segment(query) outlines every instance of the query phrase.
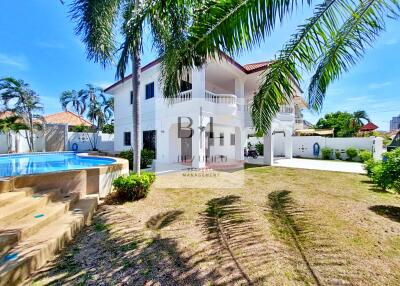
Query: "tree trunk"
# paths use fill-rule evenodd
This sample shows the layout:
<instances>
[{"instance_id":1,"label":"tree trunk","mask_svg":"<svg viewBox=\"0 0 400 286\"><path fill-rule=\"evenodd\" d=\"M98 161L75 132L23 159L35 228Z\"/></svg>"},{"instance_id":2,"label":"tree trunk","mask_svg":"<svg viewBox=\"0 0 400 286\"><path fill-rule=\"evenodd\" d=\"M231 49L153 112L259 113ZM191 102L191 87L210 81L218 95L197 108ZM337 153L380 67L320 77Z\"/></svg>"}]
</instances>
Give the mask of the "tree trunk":
<instances>
[{"instance_id":1,"label":"tree trunk","mask_svg":"<svg viewBox=\"0 0 400 286\"><path fill-rule=\"evenodd\" d=\"M12 136L11 131L8 131L7 138L8 149L8 153L11 153L12 149Z\"/></svg>"},{"instance_id":2,"label":"tree trunk","mask_svg":"<svg viewBox=\"0 0 400 286\"><path fill-rule=\"evenodd\" d=\"M132 66L132 82L133 102L132 106L133 126L133 170L136 174L140 175L141 150L140 146L141 138L141 115L140 96L139 92L140 82L140 67L141 63L140 52L140 39L137 39L136 45L133 51L131 56ZM135 0L135 13L137 13L139 9L140 0Z\"/></svg>"},{"instance_id":3,"label":"tree trunk","mask_svg":"<svg viewBox=\"0 0 400 286\"><path fill-rule=\"evenodd\" d=\"M29 146L30 152L33 152L34 150L34 142L33 125L33 121L31 113L29 116L29 123L30 127L29 138L30 143Z\"/></svg>"},{"instance_id":4,"label":"tree trunk","mask_svg":"<svg viewBox=\"0 0 400 286\"><path fill-rule=\"evenodd\" d=\"M140 164L141 158L140 141L141 121L140 114L141 110L140 105L140 93L139 95L140 77L139 73L140 67L140 52L137 48L132 55L132 80L133 102L132 106L133 126L133 171L138 174L140 174Z\"/></svg>"}]
</instances>

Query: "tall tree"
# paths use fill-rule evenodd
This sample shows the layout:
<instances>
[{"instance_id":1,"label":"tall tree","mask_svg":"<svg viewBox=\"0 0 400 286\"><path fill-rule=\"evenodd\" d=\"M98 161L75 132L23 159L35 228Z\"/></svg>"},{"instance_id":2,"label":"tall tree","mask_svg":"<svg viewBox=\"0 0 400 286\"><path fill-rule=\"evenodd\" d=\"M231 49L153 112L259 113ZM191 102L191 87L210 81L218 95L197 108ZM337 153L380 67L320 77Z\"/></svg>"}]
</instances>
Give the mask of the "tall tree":
<instances>
[{"instance_id":1,"label":"tall tree","mask_svg":"<svg viewBox=\"0 0 400 286\"><path fill-rule=\"evenodd\" d=\"M353 112L352 116L353 116L352 124L354 127L361 128L364 124L363 120L370 122L370 120L366 112L367 111L362 110L358 110L358 111Z\"/></svg>"},{"instance_id":2,"label":"tall tree","mask_svg":"<svg viewBox=\"0 0 400 286\"><path fill-rule=\"evenodd\" d=\"M40 98L33 90L29 88L29 84L26 83L22 80L17 80L11 77L7 77L0 80L0 96L7 109L12 112L21 117L29 129L26 135L29 148L30 152L34 152L34 128L35 120L41 120L42 116L38 113L43 111L43 107L40 102Z\"/></svg>"},{"instance_id":3,"label":"tall tree","mask_svg":"<svg viewBox=\"0 0 400 286\"><path fill-rule=\"evenodd\" d=\"M184 12L189 4L198 1L188 0L146 0L142 1L136 0L101 0L97 1L85 0L73 0L71 8L71 18L77 22L76 33L82 37L87 49L88 58L105 66L113 63L115 54L117 54L117 66L116 79L124 78L129 64L131 64L132 74L131 78L133 97L132 111L133 125L133 132L134 172L140 173L140 145L141 140L140 109L140 98L139 94L142 41L144 24L148 23L154 37L155 44L159 46L159 41L165 37L167 30L182 30L185 26L179 26L181 19L186 19L188 14ZM117 37L123 38L121 46L117 48ZM118 26L120 34L115 33Z\"/></svg>"},{"instance_id":4,"label":"tall tree","mask_svg":"<svg viewBox=\"0 0 400 286\"><path fill-rule=\"evenodd\" d=\"M17 133L21 130L26 130L28 127L23 123L22 122L22 118L18 116L10 116L0 120L0 133L2 133L7 135L8 153L11 153L12 149L12 131L16 133Z\"/></svg>"},{"instance_id":5,"label":"tall tree","mask_svg":"<svg viewBox=\"0 0 400 286\"><path fill-rule=\"evenodd\" d=\"M356 63L385 28L385 21L389 18L398 18L400 10L400 0L326 0L315 7L314 15L301 25L279 53L276 59L264 73L262 83L253 100L251 112L256 131L263 133L269 129L271 122L281 105L290 101L294 93L293 82L301 82L303 70L312 74L308 92L309 107L316 111L321 109L328 86ZM259 0L247 1L231 0L225 1L208 0L200 2L190 22L190 26L182 39L161 42L163 46L159 49L162 60L162 72L164 83L164 96L173 97L179 90L181 77L185 70L203 65L209 58L218 59L220 50L234 56L257 45L269 35L279 21L284 21L293 10L300 6L298 1L277 1ZM301 3L311 4L310 0Z\"/></svg>"},{"instance_id":6,"label":"tall tree","mask_svg":"<svg viewBox=\"0 0 400 286\"><path fill-rule=\"evenodd\" d=\"M82 116L85 112L87 107L85 102L82 96L81 92L79 92L75 90L67 90L62 93L60 97L60 102L62 106L63 110L67 110L70 105L74 111L75 112L79 115Z\"/></svg>"}]
</instances>

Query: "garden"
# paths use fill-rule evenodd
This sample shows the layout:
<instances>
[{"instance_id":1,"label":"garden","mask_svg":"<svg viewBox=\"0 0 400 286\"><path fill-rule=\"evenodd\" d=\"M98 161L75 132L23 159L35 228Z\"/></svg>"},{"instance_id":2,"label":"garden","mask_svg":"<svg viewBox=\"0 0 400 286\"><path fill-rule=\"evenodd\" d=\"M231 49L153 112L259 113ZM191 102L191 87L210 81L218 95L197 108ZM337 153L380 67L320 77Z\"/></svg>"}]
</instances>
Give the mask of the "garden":
<instances>
[{"instance_id":1,"label":"garden","mask_svg":"<svg viewBox=\"0 0 400 286\"><path fill-rule=\"evenodd\" d=\"M309 170L247 165L245 170L238 170L235 174L244 176L244 188L206 188L198 189L176 188L158 188L156 183L150 187L155 177L145 172L139 177L135 175L114 181L115 186L123 195L128 190L140 190L126 200L137 199L131 202L101 205L92 225L82 232L68 248L32 278L33 285L354 285L399 285L400 247L400 207L399 196L395 193L382 191L365 175ZM393 164L400 151L386 155L387 160L376 164L373 168L385 170L387 164ZM176 182L187 180L180 172L163 175L163 179Z\"/></svg>"}]
</instances>

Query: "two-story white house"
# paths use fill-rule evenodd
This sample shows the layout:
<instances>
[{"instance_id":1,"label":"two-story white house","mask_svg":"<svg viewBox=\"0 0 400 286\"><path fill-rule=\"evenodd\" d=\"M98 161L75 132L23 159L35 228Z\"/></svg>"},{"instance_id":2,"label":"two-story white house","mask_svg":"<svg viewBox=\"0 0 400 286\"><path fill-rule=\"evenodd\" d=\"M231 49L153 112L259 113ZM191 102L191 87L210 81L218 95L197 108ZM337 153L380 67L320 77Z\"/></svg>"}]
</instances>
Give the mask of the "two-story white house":
<instances>
[{"instance_id":1,"label":"two-story white house","mask_svg":"<svg viewBox=\"0 0 400 286\"><path fill-rule=\"evenodd\" d=\"M176 163L190 165L197 168L218 162L243 162L248 138L255 133L249 112L253 96L258 89L262 72L268 68L270 62L264 62L249 64L242 66L227 55L223 54L219 61L210 61L200 69L194 69L187 72L183 77L181 83L181 91L173 100L165 100L162 93L162 83L160 79L160 61L156 60L142 67L140 80L142 143L142 148L156 150L156 163ZM301 90L297 84L293 83L296 93L294 100L290 104L283 106L273 121L271 130L264 138L264 163L272 165L274 154L288 158L292 158L292 144L291 137L296 124L301 123L301 109L307 107L300 96ZM132 93L131 76L127 76L124 80L119 81L104 90L115 97L114 128L115 136L114 148L116 152L132 148Z\"/></svg>"}]
</instances>

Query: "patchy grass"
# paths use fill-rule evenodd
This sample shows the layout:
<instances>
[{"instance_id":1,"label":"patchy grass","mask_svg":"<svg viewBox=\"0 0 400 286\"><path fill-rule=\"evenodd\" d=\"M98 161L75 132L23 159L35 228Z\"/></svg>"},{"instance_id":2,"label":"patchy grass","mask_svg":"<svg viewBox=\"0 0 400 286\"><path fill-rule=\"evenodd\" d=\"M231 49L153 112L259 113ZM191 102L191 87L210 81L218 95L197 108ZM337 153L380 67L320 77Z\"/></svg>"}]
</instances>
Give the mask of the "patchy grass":
<instances>
[{"instance_id":1,"label":"patchy grass","mask_svg":"<svg viewBox=\"0 0 400 286\"><path fill-rule=\"evenodd\" d=\"M232 175L243 176L245 183L243 188L210 188L206 189L164 188L154 188L146 199L122 205L102 205L96 215L95 224L85 229L65 251L32 279L34 285L400 285L400 245L400 201L398 195L375 191L366 176L333 172L280 168L248 166ZM179 174L173 174L169 180L179 180ZM182 176L180 180L189 180ZM162 179L169 179L168 174Z\"/></svg>"}]
</instances>

